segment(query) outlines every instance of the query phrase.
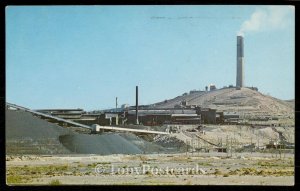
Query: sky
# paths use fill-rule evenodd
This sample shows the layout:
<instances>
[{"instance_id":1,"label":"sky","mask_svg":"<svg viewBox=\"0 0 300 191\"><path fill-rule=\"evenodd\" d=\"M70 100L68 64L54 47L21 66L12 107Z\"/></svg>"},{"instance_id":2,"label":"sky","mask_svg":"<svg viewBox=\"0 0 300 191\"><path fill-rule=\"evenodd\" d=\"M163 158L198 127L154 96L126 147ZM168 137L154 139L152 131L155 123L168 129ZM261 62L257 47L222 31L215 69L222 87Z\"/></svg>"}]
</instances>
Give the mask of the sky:
<instances>
[{"instance_id":1,"label":"sky","mask_svg":"<svg viewBox=\"0 0 300 191\"><path fill-rule=\"evenodd\" d=\"M191 90L204 90L206 85L215 84L217 88L236 84L236 35L244 35L244 57L245 85L258 87L260 92L283 100L294 99L295 79L295 12L293 6L215 6L211 5L203 6L176 6L171 6L6 6L6 101L33 109L60 108L81 108L88 111L115 107L115 98L118 97L119 106L123 104L135 105L135 86L139 86L139 104L150 104L173 98Z\"/></svg>"}]
</instances>

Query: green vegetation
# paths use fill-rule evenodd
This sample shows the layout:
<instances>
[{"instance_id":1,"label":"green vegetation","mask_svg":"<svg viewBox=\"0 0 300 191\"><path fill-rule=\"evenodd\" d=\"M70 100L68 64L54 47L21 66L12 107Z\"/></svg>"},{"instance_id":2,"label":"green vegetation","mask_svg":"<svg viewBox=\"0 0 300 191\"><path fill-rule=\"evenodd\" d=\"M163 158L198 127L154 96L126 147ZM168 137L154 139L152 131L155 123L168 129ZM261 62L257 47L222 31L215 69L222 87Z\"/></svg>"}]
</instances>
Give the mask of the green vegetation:
<instances>
[{"instance_id":1,"label":"green vegetation","mask_svg":"<svg viewBox=\"0 0 300 191\"><path fill-rule=\"evenodd\" d=\"M282 163L284 162L280 161L276 163L276 162L260 161L257 163L257 165L265 167L273 167L275 166L278 167L276 166L281 167L294 167L294 165L293 161L289 160L291 161L286 162L288 163Z\"/></svg>"},{"instance_id":2,"label":"green vegetation","mask_svg":"<svg viewBox=\"0 0 300 191\"><path fill-rule=\"evenodd\" d=\"M85 167L85 165L81 163L80 163L76 166L80 168L81 167Z\"/></svg>"},{"instance_id":3,"label":"green vegetation","mask_svg":"<svg viewBox=\"0 0 300 191\"><path fill-rule=\"evenodd\" d=\"M17 184L24 183L28 180L27 179L23 177L25 176L16 175L11 175L7 176L7 184Z\"/></svg>"},{"instance_id":4,"label":"green vegetation","mask_svg":"<svg viewBox=\"0 0 300 191\"><path fill-rule=\"evenodd\" d=\"M147 163L148 158L146 156L140 155L139 158L142 162L143 163Z\"/></svg>"},{"instance_id":5,"label":"green vegetation","mask_svg":"<svg viewBox=\"0 0 300 191\"><path fill-rule=\"evenodd\" d=\"M229 177L229 175L230 174L226 173L222 176L225 177Z\"/></svg>"},{"instance_id":6,"label":"green vegetation","mask_svg":"<svg viewBox=\"0 0 300 191\"><path fill-rule=\"evenodd\" d=\"M14 184L27 183L32 182L34 178L39 178L45 175L50 177L53 176L63 174L68 170L70 169L68 165L60 165L56 166L52 165L48 166L33 166L23 165L25 166L17 167L9 167L7 170L7 183L10 184Z\"/></svg>"},{"instance_id":7,"label":"green vegetation","mask_svg":"<svg viewBox=\"0 0 300 191\"><path fill-rule=\"evenodd\" d=\"M53 186L57 185L61 185L61 182L59 180L55 179L56 180L52 180L49 184Z\"/></svg>"},{"instance_id":8,"label":"green vegetation","mask_svg":"<svg viewBox=\"0 0 300 191\"><path fill-rule=\"evenodd\" d=\"M238 169L229 172L229 175L246 175L263 176L294 176L294 169L287 168L283 169L274 169L268 168L264 169L250 168L240 168L242 169Z\"/></svg>"},{"instance_id":9,"label":"green vegetation","mask_svg":"<svg viewBox=\"0 0 300 191\"><path fill-rule=\"evenodd\" d=\"M89 164L86 166L93 168L94 168L98 165L107 165L112 163L110 162L96 162L94 163Z\"/></svg>"},{"instance_id":10,"label":"green vegetation","mask_svg":"<svg viewBox=\"0 0 300 191\"><path fill-rule=\"evenodd\" d=\"M222 173L219 169L215 169L215 172L212 174L217 175L222 175Z\"/></svg>"},{"instance_id":11,"label":"green vegetation","mask_svg":"<svg viewBox=\"0 0 300 191\"><path fill-rule=\"evenodd\" d=\"M193 161L191 157L183 156L175 156L174 158L170 159L170 160L178 162L192 162Z\"/></svg>"},{"instance_id":12,"label":"green vegetation","mask_svg":"<svg viewBox=\"0 0 300 191\"><path fill-rule=\"evenodd\" d=\"M152 176L153 176L152 172L150 171L146 171L145 174L151 177Z\"/></svg>"},{"instance_id":13,"label":"green vegetation","mask_svg":"<svg viewBox=\"0 0 300 191\"><path fill-rule=\"evenodd\" d=\"M201 166L214 166L212 164L205 162L199 162L198 165Z\"/></svg>"}]
</instances>

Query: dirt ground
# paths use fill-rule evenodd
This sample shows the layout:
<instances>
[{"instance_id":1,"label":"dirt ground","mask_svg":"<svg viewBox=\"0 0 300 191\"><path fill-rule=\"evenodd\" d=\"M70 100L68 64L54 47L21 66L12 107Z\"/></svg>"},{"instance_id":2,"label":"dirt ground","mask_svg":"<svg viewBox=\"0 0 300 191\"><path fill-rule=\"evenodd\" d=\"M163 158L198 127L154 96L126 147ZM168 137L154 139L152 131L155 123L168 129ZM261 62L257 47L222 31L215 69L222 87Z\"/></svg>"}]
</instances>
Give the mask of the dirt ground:
<instances>
[{"instance_id":1,"label":"dirt ground","mask_svg":"<svg viewBox=\"0 0 300 191\"><path fill-rule=\"evenodd\" d=\"M125 155L121 154L101 156L102 155L56 155L40 156L36 155L16 156L6 156L6 176L8 185L76 185L80 185L84 184L91 185L191 185L294 185L294 154L275 155L270 153L237 153L231 156L226 153L215 153L187 153L173 154Z\"/></svg>"}]
</instances>

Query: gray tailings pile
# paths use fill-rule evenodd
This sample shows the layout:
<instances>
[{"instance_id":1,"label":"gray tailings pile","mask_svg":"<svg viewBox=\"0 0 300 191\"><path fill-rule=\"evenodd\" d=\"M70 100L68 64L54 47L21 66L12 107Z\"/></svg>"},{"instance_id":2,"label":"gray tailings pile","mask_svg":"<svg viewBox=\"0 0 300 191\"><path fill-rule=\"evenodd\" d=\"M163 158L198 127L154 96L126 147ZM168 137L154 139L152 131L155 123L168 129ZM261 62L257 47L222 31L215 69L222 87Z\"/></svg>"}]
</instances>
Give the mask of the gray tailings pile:
<instances>
[{"instance_id":1,"label":"gray tailings pile","mask_svg":"<svg viewBox=\"0 0 300 191\"><path fill-rule=\"evenodd\" d=\"M142 153L142 151L135 145L129 141L125 139L119 135L115 133L110 133L98 135L98 134L93 135L87 134L82 134L74 133L70 135L64 135L59 137L60 142L67 148L74 153L89 154L93 153L94 154L135 154Z\"/></svg>"},{"instance_id":2,"label":"gray tailings pile","mask_svg":"<svg viewBox=\"0 0 300 191\"><path fill-rule=\"evenodd\" d=\"M81 154L116 154L120 153L127 154L133 154L144 153L137 145L116 133L111 133L98 135L80 134L41 119L27 112L11 110L6 110L6 154L70 154L74 153Z\"/></svg>"}]
</instances>

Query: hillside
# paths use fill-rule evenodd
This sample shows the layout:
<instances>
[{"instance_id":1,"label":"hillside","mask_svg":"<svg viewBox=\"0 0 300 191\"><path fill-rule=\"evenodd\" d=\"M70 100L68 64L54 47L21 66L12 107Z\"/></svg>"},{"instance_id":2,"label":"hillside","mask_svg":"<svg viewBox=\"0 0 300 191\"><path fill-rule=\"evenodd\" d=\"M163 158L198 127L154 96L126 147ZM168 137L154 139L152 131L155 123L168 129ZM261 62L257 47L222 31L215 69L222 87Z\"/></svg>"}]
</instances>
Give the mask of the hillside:
<instances>
[{"instance_id":1,"label":"hillside","mask_svg":"<svg viewBox=\"0 0 300 191\"><path fill-rule=\"evenodd\" d=\"M247 88L242 88L241 90L237 90L234 88L224 88L216 90L205 92L196 92L191 94L179 96L175 98L154 104L153 104L155 108L172 108L179 104L183 101L187 101L187 105L197 105L206 108L206 107L216 109L220 111L239 112L246 115L270 115L275 116L279 115L286 116L293 118L294 116L294 109L291 104L273 97L265 95L257 91Z\"/></svg>"},{"instance_id":2,"label":"hillside","mask_svg":"<svg viewBox=\"0 0 300 191\"><path fill-rule=\"evenodd\" d=\"M285 100L285 102L289 104L292 108L295 108L295 99L291 99L293 100Z\"/></svg>"}]
</instances>

